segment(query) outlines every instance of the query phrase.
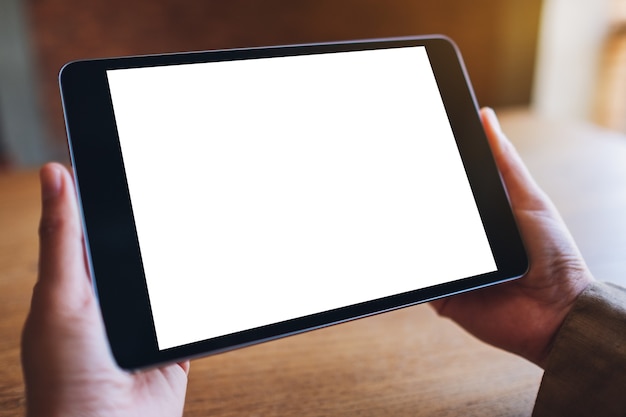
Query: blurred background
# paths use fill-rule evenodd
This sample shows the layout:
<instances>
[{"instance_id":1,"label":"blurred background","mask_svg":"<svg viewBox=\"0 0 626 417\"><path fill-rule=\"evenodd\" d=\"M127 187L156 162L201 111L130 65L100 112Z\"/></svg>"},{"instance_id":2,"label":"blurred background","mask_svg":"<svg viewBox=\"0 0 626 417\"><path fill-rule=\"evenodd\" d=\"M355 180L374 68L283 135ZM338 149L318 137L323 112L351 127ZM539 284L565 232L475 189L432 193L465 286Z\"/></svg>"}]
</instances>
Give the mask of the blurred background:
<instances>
[{"instance_id":1,"label":"blurred background","mask_svg":"<svg viewBox=\"0 0 626 417\"><path fill-rule=\"evenodd\" d=\"M58 70L68 61L87 58L186 51L441 33L453 38L461 49L480 104L498 108L525 107L550 117L586 120L617 130L626 130L626 13L625 0L427 0L229 0L0 0L0 165L3 169L33 167L51 159L67 161L66 139L57 80Z\"/></svg>"}]
</instances>

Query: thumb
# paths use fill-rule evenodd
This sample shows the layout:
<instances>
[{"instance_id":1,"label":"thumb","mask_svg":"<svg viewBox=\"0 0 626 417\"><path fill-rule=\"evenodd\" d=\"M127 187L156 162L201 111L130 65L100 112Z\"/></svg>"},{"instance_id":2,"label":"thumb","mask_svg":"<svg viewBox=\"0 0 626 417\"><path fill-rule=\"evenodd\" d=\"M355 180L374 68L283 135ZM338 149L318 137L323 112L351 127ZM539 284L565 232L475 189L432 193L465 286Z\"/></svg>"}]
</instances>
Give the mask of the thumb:
<instances>
[{"instance_id":1,"label":"thumb","mask_svg":"<svg viewBox=\"0 0 626 417\"><path fill-rule=\"evenodd\" d=\"M40 247L38 280L33 291L30 310L24 328L22 341L23 347L22 351L27 373L31 369L47 370L56 363L66 366L73 361L72 350L84 343L100 344L106 348L104 329L101 323L96 299L90 283L88 270L86 266L80 221L72 177L65 167L55 162L43 166L40 172L42 207L41 219L39 229Z\"/></svg>"},{"instance_id":2,"label":"thumb","mask_svg":"<svg viewBox=\"0 0 626 417\"><path fill-rule=\"evenodd\" d=\"M483 108L480 113L484 128L497 165L500 172L510 198L511 204L514 209L529 210L553 210L552 206L544 192L537 184L529 172L515 148L503 132L494 111L489 108Z\"/></svg>"},{"instance_id":3,"label":"thumb","mask_svg":"<svg viewBox=\"0 0 626 417\"><path fill-rule=\"evenodd\" d=\"M45 304L62 302L65 308L76 308L84 304L87 299L93 296L86 265L83 244L83 237L72 177L65 167L56 163L52 163L44 165L40 172L42 207L42 213L39 227L40 247L38 280L34 296L42 299L37 301Z\"/></svg>"}]
</instances>

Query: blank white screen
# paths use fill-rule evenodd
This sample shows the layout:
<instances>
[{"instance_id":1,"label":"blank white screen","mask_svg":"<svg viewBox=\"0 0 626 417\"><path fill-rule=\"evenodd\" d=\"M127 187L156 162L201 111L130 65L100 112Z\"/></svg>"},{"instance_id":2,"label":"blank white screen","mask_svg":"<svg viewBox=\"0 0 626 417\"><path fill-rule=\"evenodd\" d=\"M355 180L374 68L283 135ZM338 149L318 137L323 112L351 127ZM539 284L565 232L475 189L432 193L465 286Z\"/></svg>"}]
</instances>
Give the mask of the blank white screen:
<instances>
[{"instance_id":1,"label":"blank white screen","mask_svg":"<svg viewBox=\"0 0 626 417\"><path fill-rule=\"evenodd\" d=\"M107 71L159 347L163 349L496 270L495 264L424 47L405 48Z\"/></svg>"}]
</instances>

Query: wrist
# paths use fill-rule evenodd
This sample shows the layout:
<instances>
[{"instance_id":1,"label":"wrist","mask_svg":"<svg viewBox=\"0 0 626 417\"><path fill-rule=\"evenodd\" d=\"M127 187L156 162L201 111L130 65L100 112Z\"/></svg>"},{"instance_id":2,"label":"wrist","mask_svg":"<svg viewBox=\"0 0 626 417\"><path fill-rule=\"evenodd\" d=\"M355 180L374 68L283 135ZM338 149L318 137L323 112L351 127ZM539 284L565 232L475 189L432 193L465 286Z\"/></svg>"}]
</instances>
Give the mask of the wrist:
<instances>
[{"instance_id":1,"label":"wrist","mask_svg":"<svg viewBox=\"0 0 626 417\"><path fill-rule=\"evenodd\" d=\"M565 325L569 317L583 293L590 288L595 281L589 273L582 274L580 278L573 279L568 282L572 283L566 291L560 290L558 296L560 302L550 305L550 311L545 313L545 327L542 339L544 340L534 356L530 360L545 370L548 360L561 331Z\"/></svg>"}]
</instances>

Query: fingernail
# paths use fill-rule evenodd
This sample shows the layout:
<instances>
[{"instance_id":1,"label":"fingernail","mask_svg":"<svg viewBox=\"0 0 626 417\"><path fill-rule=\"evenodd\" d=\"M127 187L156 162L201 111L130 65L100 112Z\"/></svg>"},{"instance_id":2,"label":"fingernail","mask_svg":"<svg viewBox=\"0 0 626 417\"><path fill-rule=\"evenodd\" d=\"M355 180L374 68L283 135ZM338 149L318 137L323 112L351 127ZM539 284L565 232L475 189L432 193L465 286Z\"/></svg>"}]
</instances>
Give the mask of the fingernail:
<instances>
[{"instance_id":1,"label":"fingernail","mask_svg":"<svg viewBox=\"0 0 626 417\"><path fill-rule=\"evenodd\" d=\"M502 132L502 130L497 116L495 112L492 108L488 107L485 109L487 110L487 114L493 127L499 132Z\"/></svg>"},{"instance_id":2,"label":"fingernail","mask_svg":"<svg viewBox=\"0 0 626 417\"><path fill-rule=\"evenodd\" d=\"M46 165L41 169L40 174L41 190L42 200L46 201L47 200L58 197L61 191L61 186L62 182L61 177L62 174L59 167L54 165Z\"/></svg>"}]
</instances>

